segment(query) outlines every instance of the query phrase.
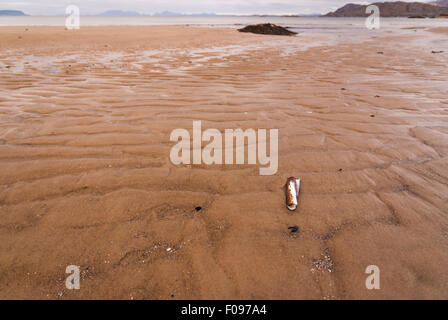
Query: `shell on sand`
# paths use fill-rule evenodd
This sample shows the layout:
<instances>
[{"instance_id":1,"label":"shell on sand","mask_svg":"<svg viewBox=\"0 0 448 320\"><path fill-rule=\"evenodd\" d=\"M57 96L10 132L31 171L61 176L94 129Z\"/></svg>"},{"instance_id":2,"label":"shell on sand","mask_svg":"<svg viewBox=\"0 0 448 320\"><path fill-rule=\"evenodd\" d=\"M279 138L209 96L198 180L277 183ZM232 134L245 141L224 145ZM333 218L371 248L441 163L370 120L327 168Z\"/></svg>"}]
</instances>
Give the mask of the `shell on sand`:
<instances>
[{"instance_id":1,"label":"shell on sand","mask_svg":"<svg viewBox=\"0 0 448 320\"><path fill-rule=\"evenodd\" d=\"M298 204L298 199L300 188L300 184L301 180L293 177L289 177L287 181L285 187L286 203L288 210L293 211L297 210Z\"/></svg>"}]
</instances>

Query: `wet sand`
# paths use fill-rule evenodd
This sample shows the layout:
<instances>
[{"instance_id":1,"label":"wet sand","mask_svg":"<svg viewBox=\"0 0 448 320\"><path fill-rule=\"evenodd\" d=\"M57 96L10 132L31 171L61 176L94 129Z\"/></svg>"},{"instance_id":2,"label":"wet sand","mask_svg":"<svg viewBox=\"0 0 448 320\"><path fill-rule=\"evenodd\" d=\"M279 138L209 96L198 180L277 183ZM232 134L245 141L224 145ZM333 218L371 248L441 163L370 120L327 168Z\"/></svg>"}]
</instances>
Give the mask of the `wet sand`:
<instances>
[{"instance_id":1,"label":"wet sand","mask_svg":"<svg viewBox=\"0 0 448 320\"><path fill-rule=\"evenodd\" d=\"M384 299L448 299L448 82L446 32L402 30L402 34L383 34L354 43L343 40L336 46L330 38L258 36L223 28L165 27L100 27L69 31L54 27L1 27L0 34L0 299ZM258 166L174 165L170 162L170 132L177 128L192 129L192 120L202 120L203 129L279 128L279 170L275 176L259 176ZM286 210L283 186L290 175L303 179L297 212ZM81 291L70 291L65 288L66 266L75 264L81 267ZM377 264L381 272L381 290L366 290L366 267ZM287 228L296 225L300 230L292 235Z\"/></svg>"}]
</instances>

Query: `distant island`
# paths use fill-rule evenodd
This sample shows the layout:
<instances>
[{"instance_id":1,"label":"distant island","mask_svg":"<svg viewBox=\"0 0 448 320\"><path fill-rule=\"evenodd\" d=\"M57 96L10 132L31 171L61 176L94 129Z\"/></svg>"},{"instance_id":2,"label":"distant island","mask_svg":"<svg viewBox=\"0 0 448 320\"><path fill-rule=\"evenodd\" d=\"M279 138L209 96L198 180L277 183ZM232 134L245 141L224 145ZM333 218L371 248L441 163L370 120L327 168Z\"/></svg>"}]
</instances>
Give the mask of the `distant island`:
<instances>
[{"instance_id":1,"label":"distant island","mask_svg":"<svg viewBox=\"0 0 448 320\"><path fill-rule=\"evenodd\" d=\"M377 2L372 4L379 7L381 17L397 17L420 18L425 18L448 17L448 0L439 0L427 3L419 2L405 2L401 1L387 2ZM317 13L311 14L291 14L287 15L265 14L238 15L236 16L258 17L347 17L366 17L370 15L365 12L369 4L348 3L335 11L322 15ZM145 16L164 17L204 17L227 16L235 16L230 14L202 13L181 13L168 11L164 11L151 14L140 13L136 11L109 10L92 16L117 17L141 17ZM0 16L28 16L24 12L17 10L0 10Z\"/></svg>"},{"instance_id":2,"label":"distant island","mask_svg":"<svg viewBox=\"0 0 448 320\"><path fill-rule=\"evenodd\" d=\"M96 15L93 16L98 16L121 17L119 16L128 17L146 16L163 17L208 17L231 16L259 17L317 17L321 15L317 13L309 14L298 14L284 15L268 14L238 15L227 14L207 13L183 13L168 11L157 12L153 14L144 14L133 11L110 10Z\"/></svg>"},{"instance_id":3,"label":"distant island","mask_svg":"<svg viewBox=\"0 0 448 320\"><path fill-rule=\"evenodd\" d=\"M104 12L96 15L98 16L119 17L131 17L146 16L167 17L188 16L217 16L217 14L213 13L208 13L186 14L174 12L166 11L156 13L152 14L144 14L134 11L111 10Z\"/></svg>"},{"instance_id":4,"label":"distant island","mask_svg":"<svg viewBox=\"0 0 448 320\"><path fill-rule=\"evenodd\" d=\"M0 10L0 16L26 16L26 14L24 12L16 10Z\"/></svg>"},{"instance_id":5,"label":"distant island","mask_svg":"<svg viewBox=\"0 0 448 320\"><path fill-rule=\"evenodd\" d=\"M380 17L395 17L434 18L440 16L444 16L448 15L448 11L447 0L440 0L433 3L409 2L404 2L400 1L394 2L388 2L372 3L380 8ZM366 14L366 9L368 5L363 5L350 3L333 12L326 14L325 17L366 17L370 14Z\"/></svg>"},{"instance_id":6,"label":"distant island","mask_svg":"<svg viewBox=\"0 0 448 320\"><path fill-rule=\"evenodd\" d=\"M217 14L215 13L205 13L187 14L179 13L167 11L162 11L164 12L156 13L155 12L154 16L161 16L159 17L168 16L217 16Z\"/></svg>"},{"instance_id":7,"label":"distant island","mask_svg":"<svg viewBox=\"0 0 448 320\"><path fill-rule=\"evenodd\" d=\"M130 11L114 10L111 10L98 14L98 16L122 16L126 17L137 16L143 16L143 14L141 14L135 11Z\"/></svg>"}]
</instances>

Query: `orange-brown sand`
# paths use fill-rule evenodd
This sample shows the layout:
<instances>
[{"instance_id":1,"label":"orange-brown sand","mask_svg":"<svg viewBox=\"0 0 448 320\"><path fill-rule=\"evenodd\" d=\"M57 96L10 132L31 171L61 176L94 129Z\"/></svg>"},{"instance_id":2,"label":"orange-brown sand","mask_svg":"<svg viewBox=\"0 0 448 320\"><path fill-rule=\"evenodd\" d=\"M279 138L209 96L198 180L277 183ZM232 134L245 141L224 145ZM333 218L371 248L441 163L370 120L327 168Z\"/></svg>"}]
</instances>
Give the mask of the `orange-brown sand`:
<instances>
[{"instance_id":1,"label":"orange-brown sand","mask_svg":"<svg viewBox=\"0 0 448 320\"><path fill-rule=\"evenodd\" d=\"M446 39L446 34L411 30L402 36L383 36L358 43L323 44L297 51L319 39L241 34L234 30L185 27L99 27L68 31L62 28L32 27L1 27L0 36L0 299L361 299L448 298L448 53L432 54L430 45L418 45L418 41ZM203 129L279 128L279 170L275 176L259 176L259 166L173 165L170 160L170 132L177 128L192 129L192 120L202 120ZM290 175L302 179L298 210L292 213L286 209L283 186ZM67 265L81 266L81 290L70 291L65 288ZM366 269L370 264L380 267L380 290L366 290ZM299 233L290 234L290 226L299 226Z\"/></svg>"}]
</instances>

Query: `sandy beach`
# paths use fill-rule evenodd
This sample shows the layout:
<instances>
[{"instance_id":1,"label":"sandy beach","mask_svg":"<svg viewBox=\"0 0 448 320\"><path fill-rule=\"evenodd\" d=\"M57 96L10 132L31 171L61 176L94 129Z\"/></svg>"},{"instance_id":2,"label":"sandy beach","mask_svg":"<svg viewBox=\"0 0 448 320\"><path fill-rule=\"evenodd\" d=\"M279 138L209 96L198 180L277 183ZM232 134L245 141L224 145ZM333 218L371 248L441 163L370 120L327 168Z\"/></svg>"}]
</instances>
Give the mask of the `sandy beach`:
<instances>
[{"instance_id":1,"label":"sandy beach","mask_svg":"<svg viewBox=\"0 0 448 320\"><path fill-rule=\"evenodd\" d=\"M239 33L235 29L180 26L149 26L141 27L84 27L73 32L60 27L0 27L0 299L431 299L448 299L448 46L448 29L402 29L396 33L373 33L358 39L312 36L281 37ZM170 133L177 128L191 129L193 120L201 120L203 128L232 129L279 129L279 166L276 175L260 177L257 165L174 165L170 160ZM292 213L286 209L283 186L290 175L302 179L298 210ZM67 291L65 284L67 265L81 266L81 290ZM381 290L366 290L366 269L371 264L381 269ZM296 234L287 228L298 226Z\"/></svg>"}]
</instances>

